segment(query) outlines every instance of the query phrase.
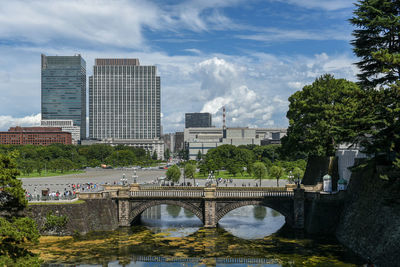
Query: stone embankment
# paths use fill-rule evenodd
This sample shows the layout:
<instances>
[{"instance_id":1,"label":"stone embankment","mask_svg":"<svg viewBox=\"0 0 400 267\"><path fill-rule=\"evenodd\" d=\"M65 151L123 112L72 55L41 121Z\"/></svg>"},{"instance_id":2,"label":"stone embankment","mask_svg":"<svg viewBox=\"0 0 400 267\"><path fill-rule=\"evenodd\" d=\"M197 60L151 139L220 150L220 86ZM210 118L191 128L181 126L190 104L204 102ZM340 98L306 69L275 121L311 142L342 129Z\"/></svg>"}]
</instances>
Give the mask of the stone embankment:
<instances>
[{"instance_id":1,"label":"stone embankment","mask_svg":"<svg viewBox=\"0 0 400 267\"><path fill-rule=\"evenodd\" d=\"M354 172L349 184L347 197L336 232L336 236L341 243L366 259L370 258L372 262L378 266L400 266L399 254L400 248L400 179L393 183L379 178L375 167L370 166L361 171Z\"/></svg>"},{"instance_id":2,"label":"stone embankment","mask_svg":"<svg viewBox=\"0 0 400 267\"><path fill-rule=\"evenodd\" d=\"M47 235L53 235L58 233L50 232L46 232L42 230L46 220L46 215L50 213L54 215L61 215L66 216L68 221L65 227L57 234L67 235L71 235L77 232L83 234L94 231L112 230L118 228L118 216L117 212L118 208L116 202L110 199L102 200L94 200L85 200L85 202L77 204L57 204L35 205L29 205L26 211L28 215L32 217L36 222L42 234Z\"/></svg>"}]
</instances>

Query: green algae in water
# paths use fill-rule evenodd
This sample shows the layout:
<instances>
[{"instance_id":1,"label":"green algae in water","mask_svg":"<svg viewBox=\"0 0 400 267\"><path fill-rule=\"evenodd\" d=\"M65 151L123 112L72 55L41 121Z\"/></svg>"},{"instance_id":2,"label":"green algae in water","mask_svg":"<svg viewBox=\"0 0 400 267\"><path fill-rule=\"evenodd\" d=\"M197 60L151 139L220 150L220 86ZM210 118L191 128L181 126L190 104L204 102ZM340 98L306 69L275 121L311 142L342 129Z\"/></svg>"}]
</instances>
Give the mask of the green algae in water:
<instances>
[{"instance_id":1,"label":"green algae in water","mask_svg":"<svg viewBox=\"0 0 400 267\"><path fill-rule=\"evenodd\" d=\"M193 234L183 237L173 237L167 232L155 233L143 226L132 226L134 227L108 232L95 232L77 238L67 237L42 237L39 245L32 250L41 254L42 259L47 263L70 264L103 264L111 262L117 262L121 265L133 264L136 260L140 260L144 257L153 257L154 261L179 261L183 262L192 260L204 266L216 266L218 262L228 259L243 259L249 262L256 259L260 262L285 266L356 266L361 264L360 260L348 252L340 245L333 240L326 239L298 238L282 234L282 231L262 239L247 240L236 237L221 228L211 229L201 228ZM249 264L243 263L243 267Z\"/></svg>"}]
</instances>

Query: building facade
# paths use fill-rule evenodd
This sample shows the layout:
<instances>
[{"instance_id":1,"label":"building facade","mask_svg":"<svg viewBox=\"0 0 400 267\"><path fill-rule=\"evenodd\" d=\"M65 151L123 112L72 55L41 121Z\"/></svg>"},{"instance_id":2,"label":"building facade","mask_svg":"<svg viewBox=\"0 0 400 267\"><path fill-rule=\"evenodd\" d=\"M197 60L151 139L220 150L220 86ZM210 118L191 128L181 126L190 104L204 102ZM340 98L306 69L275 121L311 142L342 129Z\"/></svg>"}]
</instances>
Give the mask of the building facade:
<instances>
[{"instance_id":1,"label":"building facade","mask_svg":"<svg viewBox=\"0 0 400 267\"><path fill-rule=\"evenodd\" d=\"M185 113L185 128L191 128L208 127L212 127L212 115L209 113Z\"/></svg>"},{"instance_id":2,"label":"building facade","mask_svg":"<svg viewBox=\"0 0 400 267\"><path fill-rule=\"evenodd\" d=\"M47 56L42 54L41 59L41 112L43 120L72 120L74 125L80 127L80 134L81 138L86 138L86 62L80 55L70 56Z\"/></svg>"},{"instance_id":3,"label":"building facade","mask_svg":"<svg viewBox=\"0 0 400 267\"><path fill-rule=\"evenodd\" d=\"M108 138L121 139L151 139L160 138L161 133L160 114L160 78L157 74L156 66L141 66L138 59L96 59L93 74L89 79L89 137L92 139L104 139Z\"/></svg>"},{"instance_id":4,"label":"building facade","mask_svg":"<svg viewBox=\"0 0 400 267\"><path fill-rule=\"evenodd\" d=\"M80 127L78 126L74 126L72 120L41 120L41 127L61 127L62 131L69 132L71 133L72 139L72 144L79 144L81 139L80 136Z\"/></svg>"},{"instance_id":5,"label":"building facade","mask_svg":"<svg viewBox=\"0 0 400 267\"><path fill-rule=\"evenodd\" d=\"M55 143L72 144L71 133L67 132L63 132L60 127L20 127L12 127L6 132L0 132L0 144L23 145L29 144L34 145L49 145Z\"/></svg>"},{"instance_id":6,"label":"building facade","mask_svg":"<svg viewBox=\"0 0 400 267\"><path fill-rule=\"evenodd\" d=\"M211 149L221 145L228 144L237 146L242 145L262 145L264 143L277 138L281 138L286 135L287 129L271 128L250 128L244 127L242 128L228 128L225 130L222 128L187 128L184 132L184 139L189 155L189 159L196 159L199 152L204 155Z\"/></svg>"}]
</instances>

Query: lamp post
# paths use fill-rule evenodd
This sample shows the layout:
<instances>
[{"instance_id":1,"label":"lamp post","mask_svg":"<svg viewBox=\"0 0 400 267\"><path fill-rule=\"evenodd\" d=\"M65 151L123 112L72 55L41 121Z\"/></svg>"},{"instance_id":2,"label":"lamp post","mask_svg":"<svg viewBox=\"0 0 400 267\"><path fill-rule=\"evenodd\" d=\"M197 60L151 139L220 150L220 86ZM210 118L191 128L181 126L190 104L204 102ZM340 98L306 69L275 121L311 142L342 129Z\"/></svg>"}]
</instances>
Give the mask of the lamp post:
<instances>
[{"instance_id":1,"label":"lamp post","mask_svg":"<svg viewBox=\"0 0 400 267\"><path fill-rule=\"evenodd\" d=\"M288 176L289 180L289 182L292 182L290 183L294 182L294 178L293 180L294 177L292 173L292 171L290 171Z\"/></svg>"},{"instance_id":2,"label":"lamp post","mask_svg":"<svg viewBox=\"0 0 400 267\"><path fill-rule=\"evenodd\" d=\"M136 170L136 167L134 170L134 174L132 176L134 185L135 184L137 183L137 178L138 178Z\"/></svg>"}]
</instances>

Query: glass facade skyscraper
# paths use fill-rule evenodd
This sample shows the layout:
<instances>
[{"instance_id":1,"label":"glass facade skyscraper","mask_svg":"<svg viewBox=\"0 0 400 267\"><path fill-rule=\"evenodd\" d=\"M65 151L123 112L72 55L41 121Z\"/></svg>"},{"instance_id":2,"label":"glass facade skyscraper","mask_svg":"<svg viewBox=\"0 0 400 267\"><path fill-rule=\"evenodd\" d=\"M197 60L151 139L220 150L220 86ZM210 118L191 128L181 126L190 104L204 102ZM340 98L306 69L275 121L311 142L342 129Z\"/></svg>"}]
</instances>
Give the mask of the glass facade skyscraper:
<instances>
[{"instance_id":1,"label":"glass facade skyscraper","mask_svg":"<svg viewBox=\"0 0 400 267\"><path fill-rule=\"evenodd\" d=\"M86 62L80 55L70 56L47 56L42 54L41 61L41 108L42 120L73 120L74 126L80 126L81 139L85 139L86 135Z\"/></svg>"},{"instance_id":2,"label":"glass facade skyscraper","mask_svg":"<svg viewBox=\"0 0 400 267\"><path fill-rule=\"evenodd\" d=\"M185 128L189 128L206 127L211 127L212 125L212 115L209 113L185 113Z\"/></svg>"},{"instance_id":3,"label":"glass facade skyscraper","mask_svg":"<svg viewBox=\"0 0 400 267\"><path fill-rule=\"evenodd\" d=\"M105 139L109 138L120 139L159 139L161 134L160 113L160 78L157 74L156 66L141 66L138 59L96 59L93 71L93 76L89 77L89 137L92 139Z\"/></svg>"}]
</instances>

